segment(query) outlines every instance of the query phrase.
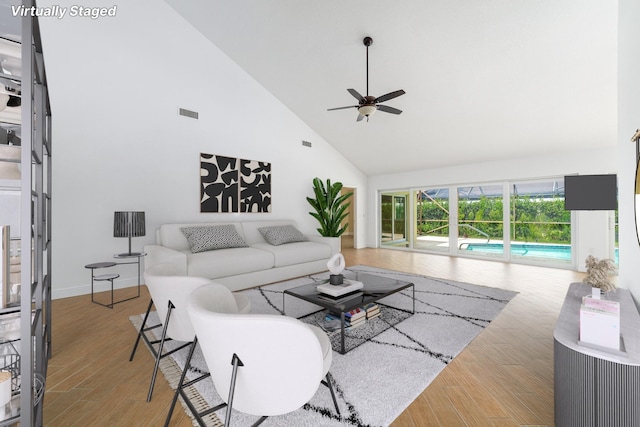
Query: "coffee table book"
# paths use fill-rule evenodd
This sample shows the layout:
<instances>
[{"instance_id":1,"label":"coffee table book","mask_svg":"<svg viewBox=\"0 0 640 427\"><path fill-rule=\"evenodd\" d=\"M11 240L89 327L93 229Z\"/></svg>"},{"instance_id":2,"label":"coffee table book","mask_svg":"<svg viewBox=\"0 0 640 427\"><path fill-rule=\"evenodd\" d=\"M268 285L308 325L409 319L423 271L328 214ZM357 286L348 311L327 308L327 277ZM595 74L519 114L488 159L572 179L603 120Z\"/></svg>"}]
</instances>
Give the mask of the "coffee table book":
<instances>
[{"instance_id":1,"label":"coffee table book","mask_svg":"<svg viewBox=\"0 0 640 427\"><path fill-rule=\"evenodd\" d=\"M371 319L376 317L380 315L380 308L377 304L373 303L369 303L363 307L365 309L366 313L366 317L367 319Z\"/></svg>"},{"instance_id":2,"label":"coffee table book","mask_svg":"<svg viewBox=\"0 0 640 427\"><path fill-rule=\"evenodd\" d=\"M327 312L324 317L323 328L328 332L332 332L340 329L341 320L339 315L333 313ZM349 329L360 326L366 323L366 316L362 316L354 320L346 316L345 315L344 324L345 329Z\"/></svg>"},{"instance_id":3,"label":"coffee table book","mask_svg":"<svg viewBox=\"0 0 640 427\"><path fill-rule=\"evenodd\" d=\"M345 317L348 321L353 323L354 322L360 319L365 319L366 317L366 311L362 308L359 308L359 307L345 313Z\"/></svg>"},{"instance_id":4,"label":"coffee table book","mask_svg":"<svg viewBox=\"0 0 640 427\"><path fill-rule=\"evenodd\" d=\"M339 297L344 295L350 293L357 291L363 288L364 284L361 282L348 279L344 278L342 284L338 285L332 285L329 283L325 283L317 286L318 292L334 297Z\"/></svg>"}]
</instances>

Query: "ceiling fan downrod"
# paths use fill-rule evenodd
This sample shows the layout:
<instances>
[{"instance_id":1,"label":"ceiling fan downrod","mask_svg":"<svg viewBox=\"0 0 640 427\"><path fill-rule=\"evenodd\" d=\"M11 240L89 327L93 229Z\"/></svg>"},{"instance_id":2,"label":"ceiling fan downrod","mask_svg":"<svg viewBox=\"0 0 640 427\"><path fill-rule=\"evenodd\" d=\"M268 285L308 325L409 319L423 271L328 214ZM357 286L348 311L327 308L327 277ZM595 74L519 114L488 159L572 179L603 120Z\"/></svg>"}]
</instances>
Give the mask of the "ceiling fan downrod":
<instances>
[{"instance_id":1,"label":"ceiling fan downrod","mask_svg":"<svg viewBox=\"0 0 640 427\"><path fill-rule=\"evenodd\" d=\"M366 47L366 94L368 97L369 93L369 68L368 49L373 43L373 39L368 36L363 39L363 43Z\"/></svg>"}]
</instances>

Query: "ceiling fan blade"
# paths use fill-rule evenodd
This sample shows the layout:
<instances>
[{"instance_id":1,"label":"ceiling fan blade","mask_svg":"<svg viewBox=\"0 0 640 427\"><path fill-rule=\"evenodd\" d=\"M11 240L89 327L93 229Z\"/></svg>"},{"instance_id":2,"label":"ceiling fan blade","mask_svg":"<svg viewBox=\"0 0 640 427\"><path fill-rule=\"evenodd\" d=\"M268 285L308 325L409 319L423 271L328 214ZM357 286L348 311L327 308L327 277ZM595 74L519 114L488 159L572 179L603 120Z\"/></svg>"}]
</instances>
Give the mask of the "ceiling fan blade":
<instances>
[{"instance_id":1,"label":"ceiling fan blade","mask_svg":"<svg viewBox=\"0 0 640 427\"><path fill-rule=\"evenodd\" d=\"M328 109L327 111L339 110L353 108L357 108L360 106L344 106L346 107L342 107L332 108Z\"/></svg>"},{"instance_id":2,"label":"ceiling fan blade","mask_svg":"<svg viewBox=\"0 0 640 427\"><path fill-rule=\"evenodd\" d=\"M381 111L394 114L401 114L402 112L403 111L392 107L391 107L384 105L377 105L377 109L380 111Z\"/></svg>"},{"instance_id":3,"label":"ceiling fan blade","mask_svg":"<svg viewBox=\"0 0 640 427\"><path fill-rule=\"evenodd\" d=\"M358 93L355 89L347 89L350 94L360 102L364 102L364 97Z\"/></svg>"},{"instance_id":4,"label":"ceiling fan blade","mask_svg":"<svg viewBox=\"0 0 640 427\"><path fill-rule=\"evenodd\" d=\"M398 90L381 96L377 98L376 98L375 102L377 103L384 102L402 95L405 94L405 90Z\"/></svg>"},{"instance_id":5,"label":"ceiling fan blade","mask_svg":"<svg viewBox=\"0 0 640 427\"><path fill-rule=\"evenodd\" d=\"M357 120L358 122L363 120L365 116L361 114L358 114Z\"/></svg>"}]
</instances>

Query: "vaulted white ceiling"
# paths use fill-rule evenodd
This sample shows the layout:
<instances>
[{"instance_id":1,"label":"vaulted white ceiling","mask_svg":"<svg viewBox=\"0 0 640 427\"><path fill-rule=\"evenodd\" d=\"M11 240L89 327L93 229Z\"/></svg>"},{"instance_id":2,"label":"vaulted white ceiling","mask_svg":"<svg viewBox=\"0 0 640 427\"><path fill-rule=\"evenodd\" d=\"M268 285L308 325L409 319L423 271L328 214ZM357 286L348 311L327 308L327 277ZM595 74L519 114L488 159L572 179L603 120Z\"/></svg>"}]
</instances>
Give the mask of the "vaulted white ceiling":
<instances>
[{"instance_id":1,"label":"vaulted white ceiling","mask_svg":"<svg viewBox=\"0 0 640 427\"><path fill-rule=\"evenodd\" d=\"M592 149L616 145L617 2L608 0L403 0L391 1L374 0L165 0L182 16L363 172L370 175L482 162L488 160L525 157L538 154ZM346 89L352 88L365 95L365 35L375 40L369 50L369 94L377 96L402 88L407 93L384 104L403 110L400 116L377 111L369 121L356 122L357 109L327 112L328 108L358 104Z\"/></svg>"}]
</instances>

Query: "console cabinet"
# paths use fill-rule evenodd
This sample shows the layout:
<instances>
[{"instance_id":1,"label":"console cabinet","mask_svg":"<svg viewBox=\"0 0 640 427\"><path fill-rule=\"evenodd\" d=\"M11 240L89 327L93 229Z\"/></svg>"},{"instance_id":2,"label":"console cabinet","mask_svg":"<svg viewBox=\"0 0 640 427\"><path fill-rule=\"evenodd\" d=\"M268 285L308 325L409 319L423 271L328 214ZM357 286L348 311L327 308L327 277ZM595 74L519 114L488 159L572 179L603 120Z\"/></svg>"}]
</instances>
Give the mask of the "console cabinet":
<instances>
[{"instance_id":1,"label":"console cabinet","mask_svg":"<svg viewBox=\"0 0 640 427\"><path fill-rule=\"evenodd\" d=\"M640 317L629 290L619 289L612 293L606 295L606 299L620 302L621 320L621 333L624 349L620 352L601 350L579 344L579 321L582 296L591 294L591 286L581 283L572 283L569 288L554 331L554 376L555 422L557 427L635 427L640 426Z\"/></svg>"}]
</instances>

